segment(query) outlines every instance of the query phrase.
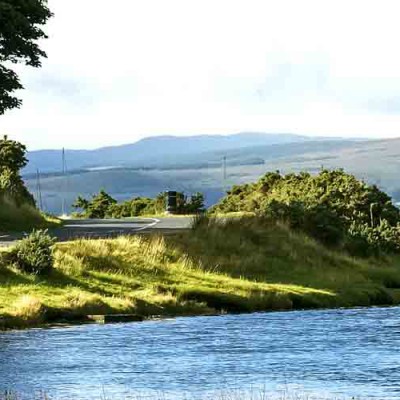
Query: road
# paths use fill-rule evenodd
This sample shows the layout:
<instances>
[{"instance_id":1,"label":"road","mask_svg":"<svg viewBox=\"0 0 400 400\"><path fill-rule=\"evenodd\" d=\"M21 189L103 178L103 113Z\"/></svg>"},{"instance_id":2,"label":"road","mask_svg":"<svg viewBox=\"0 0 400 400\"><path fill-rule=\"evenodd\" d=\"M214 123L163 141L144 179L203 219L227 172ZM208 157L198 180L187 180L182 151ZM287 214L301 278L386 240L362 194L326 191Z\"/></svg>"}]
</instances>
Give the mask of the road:
<instances>
[{"instance_id":1,"label":"road","mask_svg":"<svg viewBox=\"0 0 400 400\"><path fill-rule=\"evenodd\" d=\"M153 232L157 232L163 234L169 234L178 232L190 228L192 217L167 217L158 219L152 218L112 219L72 220L66 220L62 226L48 230L50 235L57 238L58 241L66 241L81 238L104 238L113 237L121 235L144 234ZM24 237L26 233L9 234L8 235L0 234L0 246L9 246Z\"/></svg>"}]
</instances>

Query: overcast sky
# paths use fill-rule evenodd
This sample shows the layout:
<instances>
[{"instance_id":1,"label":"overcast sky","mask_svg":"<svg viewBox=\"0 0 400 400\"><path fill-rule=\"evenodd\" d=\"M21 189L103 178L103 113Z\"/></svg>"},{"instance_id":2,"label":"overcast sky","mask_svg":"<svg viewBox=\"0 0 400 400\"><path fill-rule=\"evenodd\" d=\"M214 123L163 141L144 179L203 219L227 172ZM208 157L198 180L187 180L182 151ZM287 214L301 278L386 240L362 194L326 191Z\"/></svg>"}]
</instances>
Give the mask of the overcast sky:
<instances>
[{"instance_id":1,"label":"overcast sky","mask_svg":"<svg viewBox=\"0 0 400 400\"><path fill-rule=\"evenodd\" d=\"M393 137L400 136L400 0L301 0L167 0L49 0L49 5L55 15L46 29L51 38L42 44L49 55L41 70L18 67L25 89L20 95L24 101L23 107L0 117L0 132L27 143L31 149L44 148L88 148L133 142L145 136L165 134L224 134L242 131L289 132L313 135Z\"/></svg>"}]
</instances>

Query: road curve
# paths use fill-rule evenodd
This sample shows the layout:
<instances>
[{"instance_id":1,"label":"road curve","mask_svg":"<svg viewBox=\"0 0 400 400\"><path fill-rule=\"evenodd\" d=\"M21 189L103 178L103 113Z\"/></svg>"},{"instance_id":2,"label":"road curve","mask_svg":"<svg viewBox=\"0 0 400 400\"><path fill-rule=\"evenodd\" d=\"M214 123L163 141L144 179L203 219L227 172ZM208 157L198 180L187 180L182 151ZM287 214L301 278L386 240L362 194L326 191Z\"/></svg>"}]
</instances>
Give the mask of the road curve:
<instances>
[{"instance_id":1,"label":"road curve","mask_svg":"<svg viewBox=\"0 0 400 400\"><path fill-rule=\"evenodd\" d=\"M59 241L65 241L83 238L103 238L114 237L122 235L130 235L142 233L142 234L156 232L163 234L168 234L175 233L190 228L192 217L167 217L158 219L152 218L109 219L73 220L66 220L62 226L55 228L49 230L49 234L54 237ZM7 246L11 245L24 237L28 233L19 233L17 234L0 234L0 246Z\"/></svg>"}]
</instances>

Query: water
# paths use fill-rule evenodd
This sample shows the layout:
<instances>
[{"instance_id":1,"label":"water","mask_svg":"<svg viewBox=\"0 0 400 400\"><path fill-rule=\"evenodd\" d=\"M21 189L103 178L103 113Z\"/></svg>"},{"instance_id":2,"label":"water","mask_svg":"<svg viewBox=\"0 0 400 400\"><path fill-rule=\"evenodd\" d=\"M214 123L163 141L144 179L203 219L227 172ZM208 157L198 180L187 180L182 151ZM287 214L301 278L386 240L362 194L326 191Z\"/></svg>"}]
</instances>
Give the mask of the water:
<instances>
[{"instance_id":1,"label":"water","mask_svg":"<svg viewBox=\"0 0 400 400\"><path fill-rule=\"evenodd\" d=\"M42 389L54 398L95 399L103 398L124 399L139 393L150 396L162 392L166 398L201 398L215 392L238 390L245 392L261 389L265 392L283 390L299 394L316 394L317 397L400 399L400 307L346 310L284 312L190 318L117 325L90 325L59 329L44 329L16 332L0 333L0 392L9 389L28 396Z\"/></svg>"}]
</instances>

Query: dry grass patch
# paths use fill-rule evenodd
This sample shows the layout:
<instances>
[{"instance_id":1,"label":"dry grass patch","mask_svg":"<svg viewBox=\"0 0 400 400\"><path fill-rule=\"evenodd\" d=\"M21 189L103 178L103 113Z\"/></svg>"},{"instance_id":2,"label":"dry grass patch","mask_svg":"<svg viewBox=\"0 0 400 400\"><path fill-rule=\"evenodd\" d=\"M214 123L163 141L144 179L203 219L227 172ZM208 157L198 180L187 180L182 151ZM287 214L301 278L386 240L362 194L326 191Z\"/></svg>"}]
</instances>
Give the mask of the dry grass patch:
<instances>
[{"instance_id":1,"label":"dry grass patch","mask_svg":"<svg viewBox=\"0 0 400 400\"><path fill-rule=\"evenodd\" d=\"M22 295L16 299L12 306L11 315L17 318L19 318L25 321L39 322L43 320L46 309L44 305L40 299L34 296L30 295Z\"/></svg>"},{"instance_id":2,"label":"dry grass patch","mask_svg":"<svg viewBox=\"0 0 400 400\"><path fill-rule=\"evenodd\" d=\"M77 315L112 313L137 313L145 316L160 315L191 315L224 312L250 312L254 311L327 307L391 304L399 302L400 270L398 260L362 261L329 250L303 235L293 233L283 226L265 224L253 218L237 218L233 220L218 221L212 220L197 224L192 231L173 236L122 237L108 240L81 240L55 245L55 268L48 276L34 277L18 273L7 265L0 269L0 316L8 314L22 319L66 313ZM35 300L25 300L17 307L24 311L14 313L22 295L32 296ZM52 311L42 314L42 309Z\"/></svg>"}]
</instances>

